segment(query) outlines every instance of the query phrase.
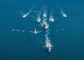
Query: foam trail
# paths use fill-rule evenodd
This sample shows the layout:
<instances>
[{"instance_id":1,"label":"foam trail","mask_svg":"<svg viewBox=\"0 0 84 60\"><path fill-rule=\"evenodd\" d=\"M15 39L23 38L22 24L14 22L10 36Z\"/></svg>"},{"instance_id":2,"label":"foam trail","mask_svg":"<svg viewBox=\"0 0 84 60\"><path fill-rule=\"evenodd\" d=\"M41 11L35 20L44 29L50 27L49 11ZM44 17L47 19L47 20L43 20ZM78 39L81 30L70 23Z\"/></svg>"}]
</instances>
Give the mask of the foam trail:
<instances>
[{"instance_id":1,"label":"foam trail","mask_svg":"<svg viewBox=\"0 0 84 60\"><path fill-rule=\"evenodd\" d=\"M52 46L51 42L48 36L46 36L46 41L45 39L46 47L49 47L47 46L51 47L52 47Z\"/></svg>"},{"instance_id":2,"label":"foam trail","mask_svg":"<svg viewBox=\"0 0 84 60\"><path fill-rule=\"evenodd\" d=\"M36 20L39 24L41 21L41 16L40 18L41 13L40 12L37 16L37 18Z\"/></svg>"},{"instance_id":3,"label":"foam trail","mask_svg":"<svg viewBox=\"0 0 84 60\"><path fill-rule=\"evenodd\" d=\"M48 36L50 33L48 28L45 35L45 37L49 37Z\"/></svg>"},{"instance_id":4,"label":"foam trail","mask_svg":"<svg viewBox=\"0 0 84 60\"><path fill-rule=\"evenodd\" d=\"M47 22L47 18L44 18L43 20L43 24L46 25L45 29L48 29L49 28L49 24Z\"/></svg>"},{"instance_id":5,"label":"foam trail","mask_svg":"<svg viewBox=\"0 0 84 60\"><path fill-rule=\"evenodd\" d=\"M39 17L38 16L36 20L38 23L41 22L41 18Z\"/></svg>"}]
</instances>

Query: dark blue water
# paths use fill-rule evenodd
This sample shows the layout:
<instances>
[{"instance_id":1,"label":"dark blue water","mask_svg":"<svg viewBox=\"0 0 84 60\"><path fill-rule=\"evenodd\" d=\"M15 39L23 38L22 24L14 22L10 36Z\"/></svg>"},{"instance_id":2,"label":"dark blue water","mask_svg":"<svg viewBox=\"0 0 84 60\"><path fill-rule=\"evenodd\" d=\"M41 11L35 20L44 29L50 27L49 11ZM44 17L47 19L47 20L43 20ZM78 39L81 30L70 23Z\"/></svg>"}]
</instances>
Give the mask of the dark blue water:
<instances>
[{"instance_id":1,"label":"dark blue water","mask_svg":"<svg viewBox=\"0 0 84 60\"><path fill-rule=\"evenodd\" d=\"M39 0L0 0L0 60L84 60L84 1L77 1L69 0L71 1L61 0L41 0L43 1ZM45 31L38 26L38 25L33 18L29 17L28 17L25 19L22 18L20 12L23 11L28 11L34 6L36 10L41 9L41 7L48 6L49 9L55 9L56 12L55 13L56 17L58 17L57 21L54 21L56 22L50 24L50 33L49 37L53 45L53 47L51 52L49 55L47 52L43 47L45 39L44 34L45 36ZM66 12L68 16L67 18L60 17L59 13L57 12L61 9L59 8L63 8ZM30 30L34 29L35 27L40 30L42 30L42 32L36 35L34 35L28 32ZM12 32L11 30L12 28L19 29L23 29L27 32L24 33L20 32ZM61 31L56 32L56 29L62 29L60 28L65 28L65 30L64 31L60 30ZM36 16L36 14L34 13L30 15L32 16Z\"/></svg>"}]
</instances>

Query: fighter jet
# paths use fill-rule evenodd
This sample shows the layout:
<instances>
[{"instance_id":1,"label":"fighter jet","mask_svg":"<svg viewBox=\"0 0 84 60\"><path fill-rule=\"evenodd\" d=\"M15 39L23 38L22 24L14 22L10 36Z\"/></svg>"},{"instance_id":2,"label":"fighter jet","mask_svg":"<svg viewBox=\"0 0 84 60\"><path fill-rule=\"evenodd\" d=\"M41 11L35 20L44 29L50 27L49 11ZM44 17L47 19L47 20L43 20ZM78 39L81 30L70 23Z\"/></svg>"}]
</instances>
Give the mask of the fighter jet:
<instances>
[{"instance_id":1,"label":"fighter jet","mask_svg":"<svg viewBox=\"0 0 84 60\"><path fill-rule=\"evenodd\" d=\"M36 30L36 27L34 31L28 31L34 34L37 34L41 32L41 31Z\"/></svg>"}]
</instances>

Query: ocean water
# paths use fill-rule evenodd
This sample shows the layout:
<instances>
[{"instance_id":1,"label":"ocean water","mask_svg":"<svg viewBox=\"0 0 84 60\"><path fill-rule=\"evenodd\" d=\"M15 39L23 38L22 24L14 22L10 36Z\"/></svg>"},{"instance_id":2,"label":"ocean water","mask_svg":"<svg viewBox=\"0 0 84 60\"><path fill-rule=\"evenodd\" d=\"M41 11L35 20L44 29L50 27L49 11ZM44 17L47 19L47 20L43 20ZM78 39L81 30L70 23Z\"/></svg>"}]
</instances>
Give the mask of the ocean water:
<instances>
[{"instance_id":1,"label":"ocean water","mask_svg":"<svg viewBox=\"0 0 84 60\"><path fill-rule=\"evenodd\" d=\"M69 0L0 0L0 60L84 60L84 1L80 0L72 1L74 0L67 1ZM47 6L49 10L54 10L54 17L58 19L54 20L56 21L52 23L49 22L50 28L49 26L50 33L49 37L53 46L51 51L49 54L43 47L45 44L45 36L44 36L46 32L40 27L39 26L37 22L36 24L36 17L37 13L35 12L31 13L28 17L24 18L22 18L21 14L22 10L24 12L30 11L29 10L34 7L34 11L38 11L43 9L43 8ZM33 28L38 28L36 29L43 31L40 33L35 35L29 32L29 31L35 29ZM63 18L60 14L59 12L60 10L64 10L68 17L67 18ZM13 31L10 30L12 29L17 29L21 30L19 32ZM24 28L25 32L21 32ZM64 28L64 30L61 29ZM58 31L55 30L57 29Z\"/></svg>"}]
</instances>

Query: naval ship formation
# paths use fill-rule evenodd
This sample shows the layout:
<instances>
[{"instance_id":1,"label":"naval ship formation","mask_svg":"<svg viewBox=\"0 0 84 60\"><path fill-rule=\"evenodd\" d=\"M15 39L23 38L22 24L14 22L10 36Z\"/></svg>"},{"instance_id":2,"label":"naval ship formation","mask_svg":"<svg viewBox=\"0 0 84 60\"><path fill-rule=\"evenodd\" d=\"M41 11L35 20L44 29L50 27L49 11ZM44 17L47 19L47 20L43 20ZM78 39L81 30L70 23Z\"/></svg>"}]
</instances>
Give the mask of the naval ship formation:
<instances>
[{"instance_id":1,"label":"naval ship formation","mask_svg":"<svg viewBox=\"0 0 84 60\"><path fill-rule=\"evenodd\" d=\"M36 21L40 26L42 29L44 29L45 32L45 47L47 49L47 52L49 52L50 53L52 49L53 46L50 39L49 39L49 36L48 36L50 32L49 31L50 30L49 22L52 22L53 23L55 20L54 14L53 14L54 12L51 11L51 12L49 12L47 8L44 8L43 10L38 12L38 11L33 11L34 8L30 9L29 12L26 13L25 14L21 13L21 15L24 20L28 16L33 12L39 13L37 15ZM37 34L43 31L38 30L36 28L34 30L29 31L30 33ZM64 12L64 10L60 11L61 14L60 14L62 17L66 18L67 16L66 13ZM20 30L15 30L15 29L12 29L12 31L16 31L19 32ZM25 30L21 30L22 32L25 32ZM56 31L58 31L57 29ZM50 14L49 13L50 13ZM49 15L48 14L49 14ZM64 30L64 29L63 29Z\"/></svg>"}]
</instances>

